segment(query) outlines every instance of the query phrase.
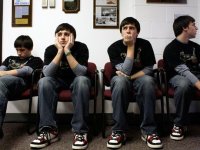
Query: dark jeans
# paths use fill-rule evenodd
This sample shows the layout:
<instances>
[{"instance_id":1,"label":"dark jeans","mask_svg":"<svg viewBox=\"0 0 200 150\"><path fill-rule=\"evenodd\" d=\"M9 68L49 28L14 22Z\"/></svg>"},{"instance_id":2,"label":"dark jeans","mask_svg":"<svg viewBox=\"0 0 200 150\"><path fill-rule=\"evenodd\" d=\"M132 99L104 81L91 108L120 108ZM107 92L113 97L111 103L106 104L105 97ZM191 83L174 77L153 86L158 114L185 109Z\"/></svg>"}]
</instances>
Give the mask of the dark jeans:
<instances>
[{"instance_id":1,"label":"dark jeans","mask_svg":"<svg viewBox=\"0 0 200 150\"><path fill-rule=\"evenodd\" d=\"M60 88L67 88L72 90L72 100L74 108L73 118L72 119L71 123L73 131L76 132L81 133L88 132L88 128L87 121L89 114L89 106L90 92L90 88L91 84L89 79L87 77L83 76L79 76L74 79L74 80L71 85L67 85L63 80L59 80L51 77L44 77L40 79L39 84L38 98L39 102L39 111L40 119L39 126L40 130L45 126L50 126L58 128L57 127L55 117L56 104L58 100L58 92Z\"/></svg>"},{"instance_id":2,"label":"dark jeans","mask_svg":"<svg viewBox=\"0 0 200 150\"><path fill-rule=\"evenodd\" d=\"M195 89L190 81L186 78L182 76L178 75L177 75L173 77L172 77L169 82L171 86L175 89L174 97L176 110L176 116L174 120L174 124L176 124L178 126L182 126L186 125L187 121L187 117L190 105L191 100L193 95L193 93Z\"/></svg>"},{"instance_id":3,"label":"dark jeans","mask_svg":"<svg viewBox=\"0 0 200 150\"><path fill-rule=\"evenodd\" d=\"M15 96L21 94L24 90L26 88L26 84L22 78L14 76L8 75L0 77L0 128L3 124L3 123L7 107L7 104L8 100L11 96Z\"/></svg>"},{"instance_id":4,"label":"dark jeans","mask_svg":"<svg viewBox=\"0 0 200 150\"><path fill-rule=\"evenodd\" d=\"M129 103L130 98L133 98L132 92L134 89L135 93L136 100L139 106L143 119L140 127L142 131L146 134L153 134L153 133L157 134L157 129L154 116L155 110L155 103L156 99L155 94L155 82L153 77L146 75L143 76L133 81L131 81L124 77L120 76L114 76L111 81L112 98L113 114L113 118L115 121L115 125L114 125L112 130L115 131L119 130L123 131L127 130L127 124L126 115Z\"/></svg>"}]
</instances>

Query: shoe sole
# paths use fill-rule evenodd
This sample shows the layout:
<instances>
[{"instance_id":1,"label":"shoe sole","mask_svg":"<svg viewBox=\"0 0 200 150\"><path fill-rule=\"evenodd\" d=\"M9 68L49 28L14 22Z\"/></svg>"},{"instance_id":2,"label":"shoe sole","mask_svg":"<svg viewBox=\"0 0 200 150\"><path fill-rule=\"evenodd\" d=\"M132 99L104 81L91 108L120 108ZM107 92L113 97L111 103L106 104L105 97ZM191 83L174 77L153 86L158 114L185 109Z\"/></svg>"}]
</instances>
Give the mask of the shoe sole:
<instances>
[{"instance_id":1,"label":"shoe sole","mask_svg":"<svg viewBox=\"0 0 200 150\"><path fill-rule=\"evenodd\" d=\"M163 144L159 145L153 145L147 142L147 146L154 149L158 149L163 148Z\"/></svg>"},{"instance_id":2,"label":"shoe sole","mask_svg":"<svg viewBox=\"0 0 200 150\"><path fill-rule=\"evenodd\" d=\"M72 149L81 149L79 150L84 149L85 149L89 146L88 145L82 146L78 146L72 145Z\"/></svg>"},{"instance_id":3,"label":"shoe sole","mask_svg":"<svg viewBox=\"0 0 200 150\"><path fill-rule=\"evenodd\" d=\"M41 145L34 144L30 144L30 147L33 148L39 148L37 149L43 148L51 144L52 143L53 143L59 140L59 137L57 137L53 139L49 142L51 143L39 144Z\"/></svg>"},{"instance_id":4,"label":"shoe sole","mask_svg":"<svg viewBox=\"0 0 200 150\"><path fill-rule=\"evenodd\" d=\"M184 137L185 136L179 137L175 137L170 135L170 139L178 141L182 140Z\"/></svg>"},{"instance_id":5,"label":"shoe sole","mask_svg":"<svg viewBox=\"0 0 200 150\"><path fill-rule=\"evenodd\" d=\"M110 145L112 144L107 143L107 148L116 149L120 148L122 145L123 144L114 145Z\"/></svg>"}]
</instances>

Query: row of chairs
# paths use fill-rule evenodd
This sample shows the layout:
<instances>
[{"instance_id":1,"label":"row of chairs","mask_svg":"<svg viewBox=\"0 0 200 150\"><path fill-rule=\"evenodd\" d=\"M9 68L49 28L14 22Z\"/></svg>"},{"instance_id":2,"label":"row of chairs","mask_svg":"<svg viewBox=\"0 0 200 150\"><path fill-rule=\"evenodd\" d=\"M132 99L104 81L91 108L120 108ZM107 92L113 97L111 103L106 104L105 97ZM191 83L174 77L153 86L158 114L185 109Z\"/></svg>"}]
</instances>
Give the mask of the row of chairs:
<instances>
[{"instance_id":1,"label":"row of chairs","mask_svg":"<svg viewBox=\"0 0 200 150\"><path fill-rule=\"evenodd\" d=\"M165 68L165 65L163 60L159 60L157 69L154 69L155 79L156 77L157 83L157 87L155 92L156 94L156 100L160 100L160 104L162 119L162 123L164 123L164 101L163 96L166 96L166 107L167 113L169 116L169 98L173 98L174 94L174 89L169 87L168 87ZM108 62L104 65L104 69L101 70L101 83L102 87L101 91L102 97L102 137L106 138L106 127L105 108L105 101L107 100L111 101L111 95L110 82L112 75L113 70L110 62ZM40 76L41 70L35 70L32 75L32 83L30 87L26 90L24 91L20 97L14 97L13 100L29 99L28 116L28 123L29 123L27 131L30 135L32 133L30 130L30 123L32 103L32 98L33 96L37 96L37 81L39 80ZM92 87L90 93L90 99L94 101L93 114L92 113L93 119L93 123L95 130L96 128L96 104L98 93L98 89L99 73L97 69L96 64L92 62L88 62L88 70L89 76L92 82ZM59 94L59 98L58 102L72 102L71 95L71 91L69 90L61 90ZM200 92L196 91L195 99L200 99ZM133 98L131 102L135 102L137 101ZM134 96L134 92L133 90L133 94ZM94 130L94 132L98 132L96 131Z\"/></svg>"}]
</instances>

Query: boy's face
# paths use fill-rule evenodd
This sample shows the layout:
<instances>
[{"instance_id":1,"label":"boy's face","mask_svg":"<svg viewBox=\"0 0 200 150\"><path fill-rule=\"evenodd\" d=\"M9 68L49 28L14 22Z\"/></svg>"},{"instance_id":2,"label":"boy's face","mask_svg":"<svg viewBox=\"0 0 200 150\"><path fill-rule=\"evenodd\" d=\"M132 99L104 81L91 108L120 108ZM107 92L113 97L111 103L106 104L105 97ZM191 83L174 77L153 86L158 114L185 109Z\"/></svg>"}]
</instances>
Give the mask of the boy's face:
<instances>
[{"instance_id":1,"label":"boy's face","mask_svg":"<svg viewBox=\"0 0 200 150\"><path fill-rule=\"evenodd\" d=\"M122 36L124 41L127 42L134 40L137 38L138 34L137 27L136 29L135 25L131 24L128 24L124 26L123 25L121 34Z\"/></svg>"},{"instance_id":2,"label":"boy's face","mask_svg":"<svg viewBox=\"0 0 200 150\"><path fill-rule=\"evenodd\" d=\"M198 29L196 25L195 26L195 22L190 22L188 26L189 27L184 28L184 29L188 35L189 38L195 38L196 36L197 31Z\"/></svg>"},{"instance_id":3,"label":"boy's face","mask_svg":"<svg viewBox=\"0 0 200 150\"><path fill-rule=\"evenodd\" d=\"M62 30L57 33L56 34L56 38L58 38L58 42L64 47L67 43L69 39L70 33L71 35L70 31L64 30Z\"/></svg>"},{"instance_id":4,"label":"boy's face","mask_svg":"<svg viewBox=\"0 0 200 150\"><path fill-rule=\"evenodd\" d=\"M30 56L31 56L31 50L30 50L26 48L22 47L20 48L16 48L17 54L20 58L20 59L24 59Z\"/></svg>"}]
</instances>

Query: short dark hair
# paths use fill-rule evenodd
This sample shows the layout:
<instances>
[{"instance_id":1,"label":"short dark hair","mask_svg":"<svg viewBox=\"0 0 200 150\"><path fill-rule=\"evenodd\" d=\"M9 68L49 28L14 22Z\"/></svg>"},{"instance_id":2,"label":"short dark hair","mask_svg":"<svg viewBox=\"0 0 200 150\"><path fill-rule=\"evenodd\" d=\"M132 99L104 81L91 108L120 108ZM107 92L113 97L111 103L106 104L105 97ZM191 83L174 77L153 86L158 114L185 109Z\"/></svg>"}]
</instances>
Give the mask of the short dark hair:
<instances>
[{"instance_id":1,"label":"short dark hair","mask_svg":"<svg viewBox=\"0 0 200 150\"><path fill-rule=\"evenodd\" d=\"M33 42L31 38L27 35L21 35L18 37L17 38L14 43L14 47L17 48L25 48L29 50L32 50L33 48Z\"/></svg>"},{"instance_id":2,"label":"short dark hair","mask_svg":"<svg viewBox=\"0 0 200 150\"><path fill-rule=\"evenodd\" d=\"M195 22L195 19L193 17L186 15L182 16L180 16L174 20L173 27L174 33L176 37L182 33L183 29L184 28L188 27L191 22Z\"/></svg>"},{"instance_id":3,"label":"short dark hair","mask_svg":"<svg viewBox=\"0 0 200 150\"><path fill-rule=\"evenodd\" d=\"M137 19L136 19L132 17L128 17L126 18L121 22L120 27L120 34L121 32L123 27L128 24L132 24L135 25L136 28L138 33L140 32L140 24Z\"/></svg>"},{"instance_id":4,"label":"short dark hair","mask_svg":"<svg viewBox=\"0 0 200 150\"><path fill-rule=\"evenodd\" d=\"M59 32L60 31L65 30L70 31L73 35L75 40L76 38L76 32L75 28L71 25L67 23L63 23L61 24L56 28L55 33L55 34Z\"/></svg>"}]
</instances>

